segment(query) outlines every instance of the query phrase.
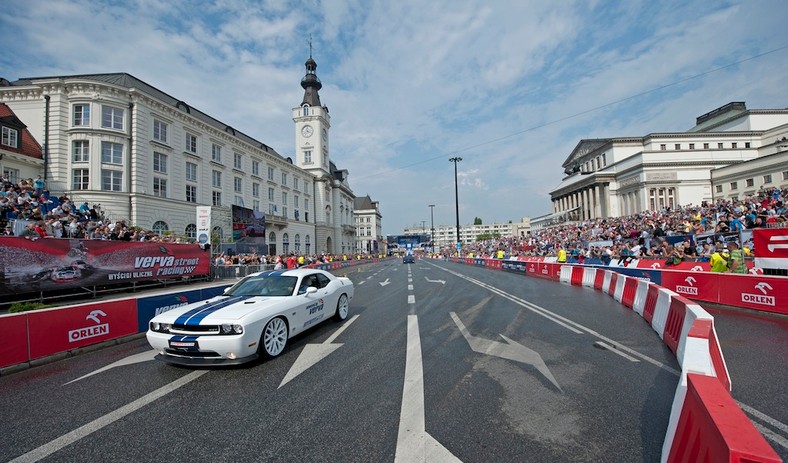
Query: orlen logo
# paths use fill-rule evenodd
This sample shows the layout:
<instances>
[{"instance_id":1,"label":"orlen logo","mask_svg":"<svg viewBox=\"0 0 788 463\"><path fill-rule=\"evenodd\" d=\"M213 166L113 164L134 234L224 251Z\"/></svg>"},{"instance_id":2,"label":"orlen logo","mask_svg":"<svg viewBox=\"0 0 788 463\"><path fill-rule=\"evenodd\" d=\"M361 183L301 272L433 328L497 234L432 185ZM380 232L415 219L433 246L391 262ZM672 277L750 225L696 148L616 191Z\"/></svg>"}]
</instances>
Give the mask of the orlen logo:
<instances>
[{"instance_id":1,"label":"orlen logo","mask_svg":"<svg viewBox=\"0 0 788 463\"><path fill-rule=\"evenodd\" d=\"M768 295L768 291L774 290L768 283L764 282L760 282L753 286L763 294L754 294L742 293L742 302L747 302L747 303L763 305L774 306L776 305L776 299L774 296Z\"/></svg>"},{"instance_id":2,"label":"orlen logo","mask_svg":"<svg viewBox=\"0 0 788 463\"><path fill-rule=\"evenodd\" d=\"M100 317L105 317L108 315L100 310L93 310L86 316L86 320L92 321L97 324L95 325L68 331L68 338L69 342L74 342L90 338L109 334L109 323L101 323Z\"/></svg>"},{"instance_id":3,"label":"orlen logo","mask_svg":"<svg viewBox=\"0 0 788 463\"><path fill-rule=\"evenodd\" d=\"M657 269L661 268L661 266L659 262L656 262L651 265L652 270L653 269Z\"/></svg>"},{"instance_id":4,"label":"orlen logo","mask_svg":"<svg viewBox=\"0 0 788 463\"><path fill-rule=\"evenodd\" d=\"M704 270L702 266L695 266L689 271L698 272L703 272Z\"/></svg>"},{"instance_id":5,"label":"orlen logo","mask_svg":"<svg viewBox=\"0 0 788 463\"><path fill-rule=\"evenodd\" d=\"M769 241L767 245L768 252L773 252L777 249L788 249L788 235L774 235L769 237Z\"/></svg>"},{"instance_id":6,"label":"orlen logo","mask_svg":"<svg viewBox=\"0 0 788 463\"><path fill-rule=\"evenodd\" d=\"M675 291L678 293L693 296L698 296L698 288L694 286L696 280L693 276L688 276L684 281L690 286L685 286L677 285Z\"/></svg>"}]
</instances>

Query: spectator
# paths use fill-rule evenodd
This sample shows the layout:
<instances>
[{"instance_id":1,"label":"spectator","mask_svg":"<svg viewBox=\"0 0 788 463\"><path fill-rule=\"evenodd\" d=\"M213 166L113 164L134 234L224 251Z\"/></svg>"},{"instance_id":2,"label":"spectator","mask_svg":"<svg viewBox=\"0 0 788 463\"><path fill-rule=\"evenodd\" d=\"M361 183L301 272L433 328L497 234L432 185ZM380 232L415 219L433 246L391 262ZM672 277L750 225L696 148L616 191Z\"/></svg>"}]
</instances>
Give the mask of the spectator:
<instances>
[{"instance_id":1,"label":"spectator","mask_svg":"<svg viewBox=\"0 0 788 463\"><path fill-rule=\"evenodd\" d=\"M748 269L744 262L743 250L741 250L736 242L732 242L727 245L730 249L730 271L733 273L744 274L748 274Z\"/></svg>"}]
</instances>

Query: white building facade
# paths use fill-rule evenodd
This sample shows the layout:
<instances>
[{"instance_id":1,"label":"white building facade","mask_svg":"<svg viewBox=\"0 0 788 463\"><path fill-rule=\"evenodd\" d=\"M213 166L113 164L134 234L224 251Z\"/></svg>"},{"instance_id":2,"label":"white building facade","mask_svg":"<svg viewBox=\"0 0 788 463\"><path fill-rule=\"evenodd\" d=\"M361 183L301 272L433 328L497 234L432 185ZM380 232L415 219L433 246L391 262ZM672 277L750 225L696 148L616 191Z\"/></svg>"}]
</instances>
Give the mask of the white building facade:
<instances>
[{"instance_id":1,"label":"white building facade","mask_svg":"<svg viewBox=\"0 0 788 463\"><path fill-rule=\"evenodd\" d=\"M352 212L345 217L329 215L332 208L349 208L353 201L345 172L327 168L307 169L251 137L128 74L116 73L22 79L0 88L0 97L28 127L32 135L46 147L44 165L48 190L55 194L65 193L77 203L99 204L110 220L126 220L128 224L160 232L171 232L189 239L195 239L196 206L211 206L212 232L225 241L231 240L231 204L265 212L266 237L270 253L300 253L341 252L341 248L352 246L353 226L343 230L342 223L352 224ZM299 119L296 123L297 140L303 124ZM343 182L336 179L336 172L345 173ZM326 119L322 129L328 130L327 109Z\"/></svg>"},{"instance_id":2,"label":"white building facade","mask_svg":"<svg viewBox=\"0 0 788 463\"><path fill-rule=\"evenodd\" d=\"M356 229L356 253L364 253L376 255L385 253L386 249L385 240L382 234L382 215L379 208L379 202L373 201L368 195L363 197L356 197L354 207L354 217Z\"/></svg>"},{"instance_id":3,"label":"white building facade","mask_svg":"<svg viewBox=\"0 0 788 463\"><path fill-rule=\"evenodd\" d=\"M530 219L526 217L515 223L511 222L505 223L481 224L470 224L461 226L460 231L460 241L464 244L470 244L475 242L481 237L520 238L525 238L529 235L531 230ZM434 245L437 247L451 247L457 244L456 233L456 225L440 225L435 227L434 238ZM422 235L431 236L431 231L429 227L409 227L404 229L404 235Z\"/></svg>"},{"instance_id":4,"label":"white building facade","mask_svg":"<svg viewBox=\"0 0 788 463\"><path fill-rule=\"evenodd\" d=\"M715 197L712 187L712 170L752 161L773 150L764 150L781 126L788 124L788 110L748 110L743 102L733 102L697 118L695 127L686 132L674 133L654 133L640 137L581 140L563 164L566 176L551 193L552 214L538 218L539 226L556 218L562 220L584 220L631 215L646 210L656 210L689 204L700 204L704 201L712 201Z\"/></svg>"}]
</instances>

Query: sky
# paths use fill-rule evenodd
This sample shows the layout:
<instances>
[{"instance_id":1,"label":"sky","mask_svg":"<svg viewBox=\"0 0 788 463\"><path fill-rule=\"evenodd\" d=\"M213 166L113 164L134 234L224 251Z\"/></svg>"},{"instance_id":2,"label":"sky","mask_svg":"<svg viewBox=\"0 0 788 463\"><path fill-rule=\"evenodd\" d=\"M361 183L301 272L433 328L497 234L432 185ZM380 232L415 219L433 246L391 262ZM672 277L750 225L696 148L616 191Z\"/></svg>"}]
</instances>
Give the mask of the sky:
<instances>
[{"instance_id":1,"label":"sky","mask_svg":"<svg viewBox=\"0 0 788 463\"><path fill-rule=\"evenodd\" d=\"M330 157L337 167L349 170L349 183L356 196L379 201L384 235L402 234L405 227L455 225L455 182L453 157L463 158L456 166L460 224L515 222L551 212L550 193L563 179L562 164L581 139L633 136L689 130L698 116L732 101L744 101L750 109L788 108L788 2L781 0L515 0L329 0L325 1L145 0L3 0L0 18L0 76L13 82L20 78L95 73L126 72L275 149L280 155L294 157L295 133L291 110L304 98L300 82L311 50L322 85L319 96L331 114Z\"/></svg>"}]
</instances>

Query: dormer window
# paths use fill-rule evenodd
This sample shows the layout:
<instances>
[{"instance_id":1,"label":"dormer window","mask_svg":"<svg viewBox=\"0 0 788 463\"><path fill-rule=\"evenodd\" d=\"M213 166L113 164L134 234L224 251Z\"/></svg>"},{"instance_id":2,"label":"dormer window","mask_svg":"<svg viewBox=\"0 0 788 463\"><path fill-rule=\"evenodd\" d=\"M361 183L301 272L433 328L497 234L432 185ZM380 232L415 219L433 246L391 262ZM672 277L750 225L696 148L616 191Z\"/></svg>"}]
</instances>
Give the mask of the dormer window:
<instances>
[{"instance_id":1,"label":"dormer window","mask_svg":"<svg viewBox=\"0 0 788 463\"><path fill-rule=\"evenodd\" d=\"M1 141L2 145L7 146L14 148L19 148L18 141L19 139L17 130L12 128L3 126L2 129L2 136Z\"/></svg>"}]
</instances>

